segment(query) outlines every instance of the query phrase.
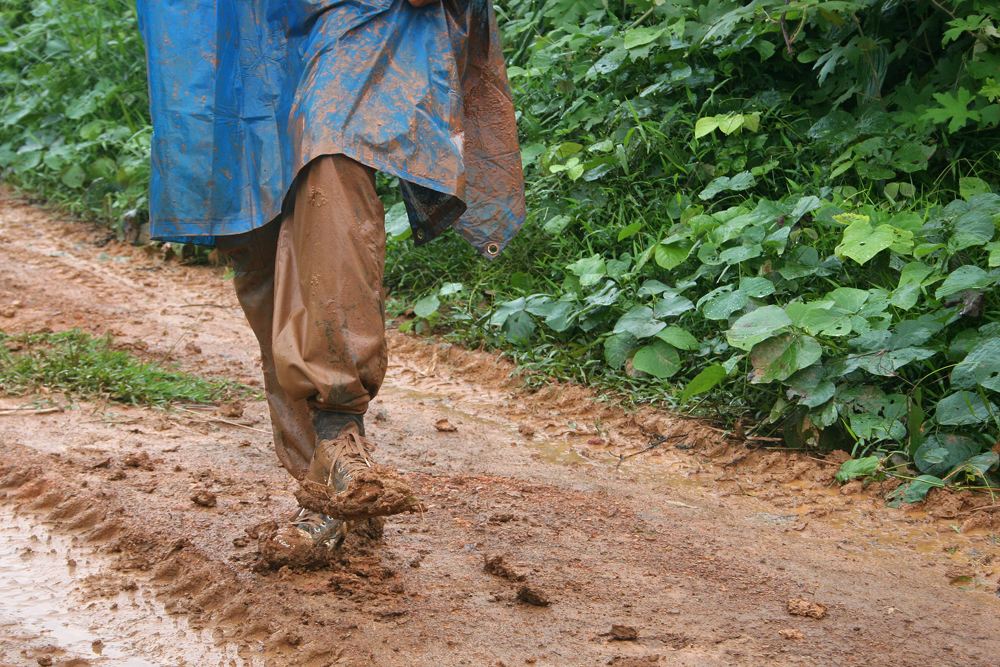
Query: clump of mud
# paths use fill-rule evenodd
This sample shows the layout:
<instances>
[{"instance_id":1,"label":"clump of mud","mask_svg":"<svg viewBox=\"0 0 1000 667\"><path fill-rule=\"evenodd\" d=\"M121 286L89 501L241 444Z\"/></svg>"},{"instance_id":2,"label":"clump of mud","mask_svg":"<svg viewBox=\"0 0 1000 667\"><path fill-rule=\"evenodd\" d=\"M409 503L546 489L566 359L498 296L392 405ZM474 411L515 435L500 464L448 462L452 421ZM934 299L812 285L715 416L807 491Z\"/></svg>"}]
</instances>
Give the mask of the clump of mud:
<instances>
[{"instance_id":1,"label":"clump of mud","mask_svg":"<svg viewBox=\"0 0 1000 667\"><path fill-rule=\"evenodd\" d=\"M253 568L257 571L277 570L286 567L297 570L313 570L327 568L338 569L351 563L351 556L371 557L373 550L383 538L385 520L380 516L356 523L349 531L340 545L332 547L326 544L320 544L294 550L288 550L274 540L280 525L274 521L266 521L247 530L248 536L257 539L261 559Z\"/></svg>"},{"instance_id":2,"label":"clump of mud","mask_svg":"<svg viewBox=\"0 0 1000 667\"><path fill-rule=\"evenodd\" d=\"M809 601L805 599L798 598L788 600L787 605L787 611L793 615L802 616L817 619L823 618L827 612L827 607L820 603Z\"/></svg>"},{"instance_id":3,"label":"clump of mud","mask_svg":"<svg viewBox=\"0 0 1000 667\"><path fill-rule=\"evenodd\" d=\"M350 521L423 511L423 505L415 497L409 485L395 468L377 464L370 468L360 471L352 477L345 492L334 495L330 487L307 480L300 482L301 486L294 494L301 506L337 519Z\"/></svg>"},{"instance_id":4,"label":"clump of mud","mask_svg":"<svg viewBox=\"0 0 1000 667\"><path fill-rule=\"evenodd\" d=\"M526 573L519 568L507 562L507 557L502 554L491 555L484 556L484 570L488 573L512 581L520 582L525 581L527 577Z\"/></svg>"}]
</instances>

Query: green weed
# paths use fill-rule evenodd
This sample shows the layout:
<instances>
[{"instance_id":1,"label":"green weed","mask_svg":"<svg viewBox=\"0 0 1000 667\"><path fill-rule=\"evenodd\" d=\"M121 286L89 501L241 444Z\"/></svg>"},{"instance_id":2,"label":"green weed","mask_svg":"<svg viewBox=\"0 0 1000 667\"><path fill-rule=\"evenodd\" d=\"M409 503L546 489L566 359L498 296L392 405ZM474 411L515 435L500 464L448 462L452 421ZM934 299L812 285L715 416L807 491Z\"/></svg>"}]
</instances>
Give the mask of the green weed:
<instances>
[{"instance_id":1,"label":"green weed","mask_svg":"<svg viewBox=\"0 0 1000 667\"><path fill-rule=\"evenodd\" d=\"M236 382L225 380L207 380L186 373L164 369L159 362L139 362L123 350L117 349L111 337L94 338L78 330L57 333L10 336L0 330L0 390L10 395L22 395L42 388L86 400L110 400L128 404L163 406L173 403L209 403L254 395L252 390Z\"/></svg>"}]
</instances>

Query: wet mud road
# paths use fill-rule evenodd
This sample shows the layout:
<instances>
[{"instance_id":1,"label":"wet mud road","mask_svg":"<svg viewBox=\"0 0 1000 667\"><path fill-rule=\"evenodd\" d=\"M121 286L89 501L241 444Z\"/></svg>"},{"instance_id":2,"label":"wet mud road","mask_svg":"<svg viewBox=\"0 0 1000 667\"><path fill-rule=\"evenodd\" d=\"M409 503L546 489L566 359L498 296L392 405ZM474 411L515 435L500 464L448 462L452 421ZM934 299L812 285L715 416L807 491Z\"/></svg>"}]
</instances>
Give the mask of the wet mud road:
<instances>
[{"instance_id":1,"label":"wet mud road","mask_svg":"<svg viewBox=\"0 0 1000 667\"><path fill-rule=\"evenodd\" d=\"M481 665L757 666L770 665L997 665L1000 654L997 543L992 523L970 523L969 499L935 494L932 506L884 509L878 486L839 489L831 484L839 458L762 451L723 441L717 430L647 410L631 416L594 402L582 388L555 386L532 394L519 388L502 360L392 333L389 377L368 418L380 461L403 471L426 505L426 513L391 517L381 534L353 535L330 566L315 571L269 570L260 562L255 537L264 521L281 519L294 511L294 486L271 452L266 410L262 400L212 409L184 405L173 411L76 402L52 394L0 398L0 665L382 666ZM59 221L7 193L0 195L0 323L6 332L82 329L95 334L112 333L142 358L167 360L193 372L257 383L258 351L221 268L187 267L111 241L87 225ZM615 464L647 443L638 426L650 433L685 436L683 449L658 450ZM53 404L70 408L53 412L8 410ZM435 428L443 418L454 430Z\"/></svg>"}]
</instances>

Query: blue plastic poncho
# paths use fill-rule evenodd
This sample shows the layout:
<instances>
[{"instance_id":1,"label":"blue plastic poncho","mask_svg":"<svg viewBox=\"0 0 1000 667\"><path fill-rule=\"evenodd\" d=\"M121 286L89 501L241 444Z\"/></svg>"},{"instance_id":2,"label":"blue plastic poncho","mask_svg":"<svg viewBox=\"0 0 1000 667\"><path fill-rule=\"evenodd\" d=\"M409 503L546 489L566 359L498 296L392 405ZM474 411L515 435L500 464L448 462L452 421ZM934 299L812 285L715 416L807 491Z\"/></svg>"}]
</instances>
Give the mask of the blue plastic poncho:
<instances>
[{"instance_id":1,"label":"blue plastic poncho","mask_svg":"<svg viewBox=\"0 0 1000 667\"><path fill-rule=\"evenodd\" d=\"M146 43L154 130L150 209L152 238L212 244L215 236L245 232L275 219L298 171L316 156L341 153L399 178L416 244L426 243L452 225L482 253L494 257L519 229L525 218L523 185L513 106L490 0L446 0L416 9L405 0L138 0L140 27Z\"/></svg>"}]
</instances>

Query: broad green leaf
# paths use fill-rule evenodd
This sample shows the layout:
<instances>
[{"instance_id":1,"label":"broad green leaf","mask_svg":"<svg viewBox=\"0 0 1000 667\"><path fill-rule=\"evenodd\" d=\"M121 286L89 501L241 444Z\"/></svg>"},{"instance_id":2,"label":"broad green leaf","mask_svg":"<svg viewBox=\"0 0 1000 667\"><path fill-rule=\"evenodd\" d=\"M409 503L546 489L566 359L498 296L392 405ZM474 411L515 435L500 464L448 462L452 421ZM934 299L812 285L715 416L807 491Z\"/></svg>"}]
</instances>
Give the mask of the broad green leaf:
<instances>
[{"instance_id":1,"label":"broad green leaf","mask_svg":"<svg viewBox=\"0 0 1000 667\"><path fill-rule=\"evenodd\" d=\"M740 132L744 124L744 114L735 113L733 114L727 114L719 118L719 128L724 134L729 135Z\"/></svg>"},{"instance_id":2,"label":"broad green leaf","mask_svg":"<svg viewBox=\"0 0 1000 667\"><path fill-rule=\"evenodd\" d=\"M992 451L974 456L960 464L948 473L943 479L948 480L954 480L957 473L964 472L981 478L987 472L991 469L996 468L1000 462L1000 455Z\"/></svg>"},{"instance_id":3,"label":"broad green leaf","mask_svg":"<svg viewBox=\"0 0 1000 667\"><path fill-rule=\"evenodd\" d=\"M954 233L948 241L948 246L952 254L969 247L984 245L992 240L996 230L992 217L984 210L973 210L960 215L954 222Z\"/></svg>"},{"instance_id":4,"label":"broad green leaf","mask_svg":"<svg viewBox=\"0 0 1000 667\"><path fill-rule=\"evenodd\" d=\"M600 254L595 254L588 258L582 258L566 267L569 271L580 278L580 283L582 287L587 287L596 283L607 274L605 260Z\"/></svg>"},{"instance_id":5,"label":"broad green leaf","mask_svg":"<svg viewBox=\"0 0 1000 667\"><path fill-rule=\"evenodd\" d=\"M695 308L695 304L690 300L682 296L677 295L664 298L657 302L654 308L654 316L658 318L673 317L678 316Z\"/></svg>"},{"instance_id":6,"label":"broad green leaf","mask_svg":"<svg viewBox=\"0 0 1000 667\"><path fill-rule=\"evenodd\" d=\"M914 463L921 472L939 477L943 477L946 473L960 463L969 459L977 454L981 448L979 444L970 438L953 434L936 434L927 438L914 454Z\"/></svg>"},{"instance_id":7,"label":"broad green leaf","mask_svg":"<svg viewBox=\"0 0 1000 667\"><path fill-rule=\"evenodd\" d=\"M985 270L977 266L967 264L961 266L949 275L935 293L935 298L941 299L966 290L987 288L996 282L997 278L988 274Z\"/></svg>"},{"instance_id":8,"label":"broad green leaf","mask_svg":"<svg viewBox=\"0 0 1000 667\"><path fill-rule=\"evenodd\" d=\"M501 330L505 335L508 341L518 344L524 344L529 340L536 327L532 318L526 311L522 310L511 314L504 323Z\"/></svg>"},{"instance_id":9,"label":"broad green leaf","mask_svg":"<svg viewBox=\"0 0 1000 667\"><path fill-rule=\"evenodd\" d=\"M627 31L624 36L624 48L630 50L650 43L657 39L665 32L664 28L642 27Z\"/></svg>"},{"instance_id":10,"label":"broad green leaf","mask_svg":"<svg viewBox=\"0 0 1000 667\"><path fill-rule=\"evenodd\" d=\"M453 282L448 283L444 283L438 291L439 296L447 296L461 292L464 288L463 283Z\"/></svg>"},{"instance_id":11,"label":"broad green leaf","mask_svg":"<svg viewBox=\"0 0 1000 667\"><path fill-rule=\"evenodd\" d=\"M951 384L954 389L974 390L978 385L994 391L1000 391L1000 338L993 337L985 340L976 345L963 360L952 370L951 379Z\"/></svg>"},{"instance_id":12,"label":"broad green leaf","mask_svg":"<svg viewBox=\"0 0 1000 667\"><path fill-rule=\"evenodd\" d=\"M391 207L386 213L385 218L385 231L392 241L397 242L401 242L409 239L412 233L404 202L399 202Z\"/></svg>"},{"instance_id":13,"label":"broad green leaf","mask_svg":"<svg viewBox=\"0 0 1000 667\"><path fill-rule=\"evenodd\" d=\"M1000 266L1000 242L996 242L989 245L988 248L990 252L988 259L988 265L991 269Z\"/></svg>"},{"instance_id":14,"label":"broad green leaf","mask_svg":"<svg viewBox=\"0 0 1000 667\"><path fill-rule=\"evenodd\" d=\"M634 235L642 228L642 222L635 222L628 225L618 232L617 241L621 241Z\"/></svg>"},{"instance_id":15,"label":"broad green leaf","mask_svg":"<svg viewBox=\"0 0 1000 667\"><path fill-rule=\"evenodd\" d=\"M792 325L792 319L778 306L763 306L739 318L726 333L727 340L731 346L747 351L751 350L756 344L785 330Z\"/></svg>"},{"instance_id":16,"label":"broad green leaf","mask_svg":"<svg viewBox=\"0 0 1000 667\"><path fill-rule=\"evenodd\" d=\"M707 200L712 198L722 192L731 191L743 191L752 187L756 184L756 180L750 171L745 171L730 177L719 177L710 182L706 188L699 194L699 198L703 200Z\"/></svg>"},{"instance_id":17,"label":"broad green leaf","mask_svg":"<svg viewBox=\"0 0 1000 667\"><path fill-rule=\"evenodd\" d=\"M707 319L714 320L721 320L729 318L733 313L742 309L749 303L749 299L745 292L739 290L735 290L730 292L724 292L705 302L702 308L702 313Z\"/></svg>"},{"instance_id":18,"label":"broad green leaf","mask_svg":"<svg viewBox=\"0 0 1000 667\"><path fill-rule=\"evenodd\" d=\"M866 442L874 442L886 440L902 440L905 436L905 429L902 423L892 418L870 413L856 413L850 416L850 428L859 441Z\"/></svg>"},{"instance_id":19,"label":"broad green leaf","mask_svg":"<svg viewBox=\"0 0 1000 667\"><path fill-rule=\"evenodd\" d=\"M606 306L614 304L617 300L620 292L613 281L608 280L604 288L587 296L584 300L588 306Z\"/></svg>"},{"instance_id":20,"label":"broad green leaf","mask_svg":"<svg viewBox=\"0 0 1000 667\"><path fill-rule=\"evenodd\" d=\"M655 340L652 344L641 348L637 351L632 360L633 366L637 369L661 379L671 377L680 370L680 361L678 353L674 347L660 340Z\"/></svg>"},{"instance_id":21,"label":"broad green leaf","mask_svg":"<svg viewBox=\"0 0 1000 667\"><path fill-rule=\"evenodd\" d=\"M793 221L798 221L802 216L815 210L822 206L822 201L819 197L813 196L807 196L799 198L795 208L788 217Z\"/></svg>"},{"instance_id":22,"label":"broad green leaf","mask_svg":"<svg viewBox=\"0 0 1000 667\"><path fill-rule=\"evenodd\" d=\"M695 128L695 138L700 138L712 132L719 127L719 120L714 116L700 118L696 123Z\"/></svg>"},{"instance_id":23,"label":"broad green leaf","mask_svg":"<svg viewBox=\"0 0 1000 667\"><path fill-rule=\"evenodd\" d=\"M978 178L972 177L961 177L959 180L959 191L962 198L967 200L974 195L990 193L992 191L988 183Z\"/></svg>"},{"instance_id":24,"label":"broad green leaf","mask_svg":"<svg viewBox=\"0 0 1000 667\"><path fill-rule=\"evenodd\" d=\"M671 326L659 331L655 336L659 339L679 349L686 350L697 350L700 346L698 340L691 334L687 331L678 327Z\"/></svg>"},{"instance_id":25,"label":"broad green leaf","mask_svg":"<svg viewBox=\"0 0 1000 667\"><path fill-rule=\"evenodd\" d=\"M889 248L896 240L896 236L892 227L888 225L881 225L874 229L867 220L856 220L844 232L842 243L836 247L835 252L838 256L845 256L862 265L869 261L878 253Z\"/></svg>"},{"instance_id":26,"label":"broad green leaf","mask_svg":"<svg viewBox=\"0 0 1000 667\"><path fill-rule=\"evenodd\" d=\"M575 142L564 142L553 152L553 156L559 159L565 159L582 151L584 147L580 144Z\"/></svg>"},{"instance_id":27,"label":"broad green leaf","mask_svg":"<svg viewBox=\"0 0 1000 667\"><path fill-rule=\"evenodd\" d=\"M554 236L560 235L573 220L570 216L562 215L558 215L548 220L543 226L543 230L547 233Z\"/></svg>"},{"instance_id":28,"label":"broad green leaf","mask_svg":"<svg viewBox=\"0 0 1000 667\"><path fill-rule=\"evenodd\" d=\"M67 187L75 189L81 187L85 181L86 175L85 171L79 165L73 164L63 172L60 179Z\"/></svg>"},{"instance_id":29,"label":"broad green leaf","mask_svg":"<svg viewBox=\"0 0 1000 667\"><path fill-rule=\"evenodd\" d=\"M750 358L753 368L749 376L750 382L754 384L768 383L775 380L781 381L786 379L794 373L819 361L822 355L822 348L814 338L791 332L785 332L756 344L750 352Z\"/></svg>"},{"instance_id":30,"label":"broad green leaf","mask_svg":"<svg viewBox=\"0 0 1000 667\"><path fill-rule=\"evenodd\" d=\"M578 310L578 305L571 301L565 301L559 300L554 306L552 310L545 319L545 324L556 332L563 332L567 330L572 326L572 322Z\"/></svg>"},{"instance_id":31,"label":"broad green leaf","mask_svg":"<svg viewBox=\"0 0 1000 667\"><path fill-rule=\"evenodd\" d=\"M533 315L544 318L551 314L557 302L554 301L549 297L545 295L531 295L526 301L524 310Z\"/></svg>"},{"instance_id":32,"label":"broad green leaf","mask_svg":"<svg viewBox=\"0 0 1000 667\"><path fill-rule=\"evenodd\" d=\"M704 369L695 376L687 385L680 395L679 399L681 404L685 403L692 396L706 392L715 387L727 377L727 372L723 366L719 365L713 365Z\"/></svg>"},{"instance_id":33,"label":"broad green leaf","mask_svg":"<svg viewBox=\"0 0 1000 667\"><path fill-rule=\"evenodd\" d=\"M917 478L899 487L893 491L886 497L888 507L898 507L900 503L915 503L923 500L931 489L944 487L945 483L940 479L931 475L922 475Z\"/></svg>"},{"instance_id":34,"label":"broad green leaf","mask_svg":"<svg viewBox=\"0 0 1000 667\"><path fill-rule=\"evenodd\" d=\"M859 459L850 459L844 462L835 476L837 480L843 483L859 477L867 476L874 473L881 461L880 456L870 456Z\"/></svg>"},{"instance_id":35,"label":"broad green leaf","mask_svg":"<svg viewBox=\"0 0 1000 667\"><path fill-rule=\"evenodd\" d=\"M609 366L614 369L618 369L622 367L630 354L637 344L637 340L635 336L629 333L614 334L605 339L604 344L604 351L605 359Z\"/></svg>"},{"instance_id":36,"label":"broad green leaf","mask_svg":"<svg viewBox=\"0 0 1000 667\"><path fill-rule=\"evenodd\" d=\"M933 155L935 151L935 147L925 145L914 142L906 142L897 150L893 154L889 162L892 168L908 173L912 173L926 169L929 160Z\"/></svg>"},{"instance_id":37,"label":"broad green leaf","mask_svg":"<svg viewBox=\"0 0 1000 667\"><path fill-rule=\"evenodd\" d=\"M875 375L890 377L896 375L898 370L907 364L932 357L936 354L935 350L916 347L907 347L896 350L881 350L870 354L860 355L856 358L858 366Z\"/></svg>"},{"instance_id":38,"label":"broad green leaf","mask_svg":"<svg viewBox=\"0 0 1000 667\"><path fill-rule=\"evenodd\" d=\"M749 297L758 298L762 298L770 295L774 293L776 289L773 282L763 277L740 278L739 289L747 293Z\"/></svg>"},{"instance_id":39,"label":"broad green leaf","mask_svg":"<svg viewBox=\"0 0 1000 667\"><path fill-rule=\"evenodd\" d=\"M975 122L981 120L979 111L967 108L973 100L973 96L967 88L959 87L955 96L950 92L934 93L933 97L942 106L928 109L924 113L922 118L938 123L948 122L948 132L954 134L971 121Z\"/></svg>"},{"instance_id":40,"label":"broad green leaf","mask_svg":"<svg viewBox=\"0 0 1000 667\"><path fill-rule=\"evenodd\" d=\"M636 295L640 297L647 296L654 296L666 292L675 293L675 291L665 284L656 280L646 280L639 289Z\"/></svg>"},{"instance_id":41,"label":"broad green leaf","mask_svg":"<svg viewBox=\"0 0 1000 667\"><path fill-rule=\"evenodd\" d=\"M523 168L536 163L537 157L546 152L546 145L539 143L533 143L522 147L521 153L522 167ZM508 68L508 75L510 71Z\"/></svg>"},{"instance_id":42,"label":"broad green leaf","mask_svg":"<svg viewBox=\"0 0 1000 667\"><path fill-rule=\"evenodd\" d=\"M437 296L432 294L418 301L413 307L415 316L422 318L428 318L437 311L440 305L440 302Z\"/></svg>"},{"instance_id":43,"label":"broad green leaf","mask_svg":"<svg viewBox=\"0 0 1000 667\"><path fill-rule=\"evenodd\" d=\"M942 399L938 402L935 416L938 423L942 425L969 425L983 423L993 418L997 413L996 406L986 401L977 393L959 391Z\"/></svg>"},{"instance_id":44,"label":"broad green leaf","mask_svg":"<svg viewBox=\"0 0 1000 667\"><path fill-rule=\"evenodd\" d=\"M933 272L933 268L921 262L910 262L902 269L897 289L893 291L890 301L892 305L905 310L912 308L917 303L923 281Z\"/></svg>"},{"instance_id":45,"label":"broad green leaf","mask_svg":"<svg viewBox=\"0 0 1000 667\"><path fill-rule=\"evenodd\" d=\"M680 240L669 243L663 242L656 244L654 252L654 258L657 264L663 268L669 270L675 268L685 261L693 245L689 240Z\"/></svg>"},{"instance_id":46,"label":"broad green leaf","mask_svg":"<svg viewBox=\"0 0 1000 667\"><path fill-rule=\"evenodd\" d=\"M871 296L870 292L848 287L839 287L826 294L825 299L833 300L833 306L841 310L846 313L855 313L859 312Z\"/></svg>"},{"instance_id":47,"label":"broad green leaf","mask_svg":"<svg viewBox=\"0 0 1000 667\"><path fill-rule=\"evenodd\" d=\"M655 319L653 309L645 306L635 306L622 316L615 325L614 334L629 333L638 338L644 338L652 336L661 330L666 326L663 322Z\"/></svg>"},{"instance_id":48,"label":"broad green leaf","mask_svg":"<svg viewBox=\"0 0 1000 667\"><path fill-rule=\"evenodd\" d=\"M730 265L740 263L758 257L762 254L762 247L758 244L746 245L738 246L724 250L719 255L719 259Z\"/></svg>"},{"instance_id":49,"label":"broad green leaf","mask_svg":"<svg viewBox=\"0 0 1000 667\"><path fill-rule=\"evenodd\" d=\"M489 324L493 326L502 326L510 316L517 312L524 311L526 304L526 300L523 296L519 298L508 302L501 303L496 309L490 317Z\"/></svg>"},{"instance_id":50,"label":"broad green leaf","mask_svg":"<svg viewBox=\"0 0 1000 667\"><path fill-rule=\"evenodd\" d=\"M631 257L626 256L626 261L612 259L606 261L606 268L608 277L615 279L613 280L621 281L631 266Z\"/></svg>"}]
</instances>

